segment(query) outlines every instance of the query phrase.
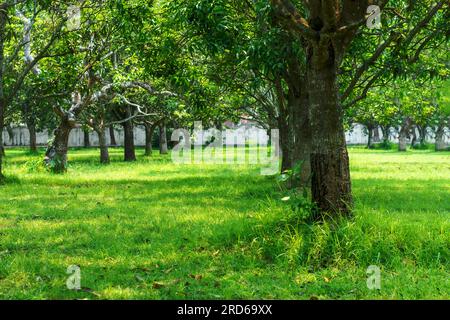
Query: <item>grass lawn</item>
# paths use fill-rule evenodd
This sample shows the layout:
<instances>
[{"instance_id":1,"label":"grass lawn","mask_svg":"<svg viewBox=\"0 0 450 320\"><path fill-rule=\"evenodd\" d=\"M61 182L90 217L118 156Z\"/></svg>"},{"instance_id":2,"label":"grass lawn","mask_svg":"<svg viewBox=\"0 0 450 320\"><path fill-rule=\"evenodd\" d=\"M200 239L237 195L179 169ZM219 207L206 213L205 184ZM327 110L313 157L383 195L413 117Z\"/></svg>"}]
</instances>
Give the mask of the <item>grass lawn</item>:
<instances>
[{"instance_id":1,"label":"grass lawn","mask_svg":"<svg viewBox=\"0 0 450 320\"><path fill-rule=\"evenodd\" d=\"M98 166L98 150L71 150L69 172L63 176L44 173L28 153L20 149L8 149L5 170L9 179L0 189L0 298L7 299L306 299L312 298L345 299L409 299L450 298L450 153L436 153L429 151L412 151L402 154L396 152L351 148L350 154L355 202L355 218L335 226L324 224L311 225L300 222L288 201L280 201L285 195L277 186L275 177L263 177L256 166L223 166L201 165L183 166L172 164L169 157L140 158L135 164L123 163L120 149L111 150L113 162L107 166ZM81 291L71 291L66 288L67 268L71 265L81 266ZM366 270L371 264L381 267L381 290L368 290Z\"/></svg>"}]
</instances>

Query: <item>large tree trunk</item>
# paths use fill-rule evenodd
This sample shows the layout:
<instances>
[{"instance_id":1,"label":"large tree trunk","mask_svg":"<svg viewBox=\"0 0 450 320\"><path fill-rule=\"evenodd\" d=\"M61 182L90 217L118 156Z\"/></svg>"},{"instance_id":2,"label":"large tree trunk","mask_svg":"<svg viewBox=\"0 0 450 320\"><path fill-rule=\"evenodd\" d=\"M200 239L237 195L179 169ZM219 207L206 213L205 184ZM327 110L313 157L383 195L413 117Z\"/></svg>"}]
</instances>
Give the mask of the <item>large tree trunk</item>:
<instances>
[{"instance_id":1,"label":"large tree trunk","mask_svg":"<svg viewBox=\"0 0 450 320\"><path fill-rule=\"evenodd\" d=\"M339 97L337 81L337 68L334 56L334 49L330 41L325 48L314 44L310 50L311 55L308 64L308 90L310 105L310 118L312 134L311 166L312 170L312 198L322 215L350 215L352 206L351 182L350 178L349 159L345 139L345 133L343 125L343 113Z\"/></svg>"},{"instance_id":2,"label":"large tree trunk","mask_svg":"<svg viewBox=\"0 0 450 320\"><path fill-rule=\"evenodd\" d=\"M145 145L145 156L151 156L153 151L152 144L153 136L155 128L155 126L151 124L147 123L143 126L145 126L145 138L146 136Z\"/></svg>"},{"instance_id":3,"label":"large tree trunk","mask_svg":"<svg viewBox=\"0 0 450 320\"><path fill-rule=\"evenodd\" d=\"M67 162L68 142L70 133L73 127L73 123L65 117L61 121L58 127L54 131L54 135L53 139L47 149L45 157L45 162L52 172L57 173L63 173L67 171Z\"/></svg>"},{"instance_id":4,"label":"large tree trunk","mask_svg":"<svg viewBox=\"0 0 450 320\"><path fill-rule=\"evenodd\" d=\"M106 135L105 128L97 128L95 130L97 134L99 139L100 155L100 163L105 164L109 164L110 162L108 147L106 140Z\"/></svg>"},{"instance_id":5,"label":"large tree trunk","mask_svg":"<svg viewBox=\"0 0 450 320\"><path fill-rule=\"evenodd\" d=\"M30 150L32 153L36 153L38 151L37 148L37 140L36 127L34 123L29 121L27 122L27 126L29 133L30 138L29 145Z\"/></svg>"},{"instance_id":6,"label":"large tree trunk","mask_svg":"<svg viewBox=\"0 0 450 320\"><path fill-rule=\"evenodd\" d=\"M114 126L111 125L109 128L110 142L110 146L117 146L117 144L115 136Z\"/></svg>"},{"instance_id":7,"label":"large tree trunk","mask_svg":"<svg viewBox=\"0 0 450 320\"><path fill-rule=\"evenodd\" d=\"M440 125L437 130L436 132L435 143L435 151L439 152L440 151L446 151L447 149L444 139L445 130L444 126Z\"/></svg>"},{"instance_id":8,"label":"large tree trunk","mask_svg":"<svg viewBox=\"0 0 450 320\"><path fill-rule=\"evenodd\" d=\"M84 148L89 148L91 146L90 141L90 135L89 130L85 129L84 131L83 129L83 142Z\"/></svg>"},{"instance_id":9,"label":"large tree trunk","mask_svg":"<svg viewBox=\"0 0 450 320\"><path fill-rule=\"evenodd\" d=\"M131 162L136 161L135 149L134 138L134 128L133 124L131 120L130 120L123 123L124 133L124 161Z\"/></svg>"},{"instance_id":10,"label":"large tree trunk","mask_svg":"<svg viewBox=\"0 0 450 320\"><path fill-rule=\"evenodd\" d=\"M165 122L163 122L159 127L159 137L160 145L159 143L160 150L160 154L168 154L167 135L167 131Z\"/></svg>"}]
</instances>

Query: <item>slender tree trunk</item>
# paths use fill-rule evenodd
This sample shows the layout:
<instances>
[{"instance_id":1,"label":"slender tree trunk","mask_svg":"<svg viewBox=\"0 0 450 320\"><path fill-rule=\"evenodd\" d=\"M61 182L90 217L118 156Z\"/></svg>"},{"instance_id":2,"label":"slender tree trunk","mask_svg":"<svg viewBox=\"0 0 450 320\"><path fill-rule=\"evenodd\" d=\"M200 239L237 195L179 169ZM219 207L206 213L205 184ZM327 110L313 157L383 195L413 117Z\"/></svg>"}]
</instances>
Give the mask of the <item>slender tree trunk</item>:
<instances>
[{"instance_id":1,"label":"slender tree trunk","mask_svg":"<svg viewBox=\"0 0 450 320\"><path fill-rule=\"evenodd\" d=\"M345 133L343 125L343 112L339 100L337 80L337 68L331 43L328 43L329 48L316 47L310 48L312 52L308 66L308 89L310 105L310 118L312 134L311 166L312 170L312 198L322 214L341 215L350 215L352 206L351 182L350 178L349 161L345 138Z\"/></svg>"},{"instance_id":2,"label":"slender tree trunk","mask_svg":"<svg viewBox=\"0 0 450 320\"><path fill-rule=\"evenodd\" d=\"M164 121L159 127L159 131L160 135L159 139L160 143L159 148L160 146L160 154L168 154L167 135L166 125Z\"/></svg>"},{"instance_id":3,"label":"slender tree trunk","mask_svg":"<svg viewBox=\"0 0 450 320\"><path fill-rule=\"evenodd\" d=\"M8 133L9 141L9 145L14 147L15 143L14 139L15 135L12 127L9 123L6 127L7 133Z\"/></svg>"},{"instance_id":4,"label":"slender tree trunk","mask_svg":"<svg viewBox=\"0 0 450 320\"><path fill-rule=\"evenodd\" d=\"M446 145L444 139L445 130L444 126L440 125L437 130L436 132L435 143L435 151L439 152L440 151L445 151L447 150Z\"/></svg>"},{"instance_id":5,"label":"slender tree trunk","mask_svg":"<svg viewBox=\"0 0 450 320\"><path fill-rule=\"evenodd\" d=\"M289 138L288 117L286 114L281 113L277 118L278 124L280 142L282 157L281 171L284 172L292 168L292 159L291 154L292 148L292 144Z\"/></svg>"},{"instance_id":6,"label":"slender tree trunk","mask_svg":"<svg viewBox=\"0 0 450 320\"><path fill-rule=\"evenodd\" d=\"M382 140L380 140L379 127L376 125L373 130L373 141L374 143L378 143Z\"/></svg>"},{"instance_id":7,"label":"slender tree trunk","mask_svg":"<svg viewBox=\"0 0 450 320\"><path fill-rule=\"evenodd\" d=\"M83 136L84 148L89 148L91 146L90 141L90 135L89 130L85 129L84 131L83 129Z\"/></svg>"},{"instance_id":8,"label":"slender tree trunk","mask_svg":"<svg viewBox=\"0 0 450 320\"><path fill-rule=\"evenodd\" d=\"M310 161L312 139L311 130L309 110L309 103L306 86L302 83L301 93L299 97L294 97L294 106L292 119L296 119L294 122L295 129L294 136L295 143L294 148L293 164L301 162L302 166L301 170L300 181L302 186L311 186L311 159Z\"/></svg>"},{"instance_id":9,"label":"slender tree trunk","mask_svg":"<svg viewBox=\"0 0 450 320\"><path fill-rule=\"evenodd\" d=\"M106 140L106 133L105 128L97 128L95 130L97 134L99 139L100 155L100 163L105 164L109 164L110 162L108 147Z\"/></svg>"},{"instance_id":10,"label":"slender tree trunk","mask_svg":"<svg viewBox=\"0 0 450 320\"><path fill-rule=\"evenodd\" d=\"M399 134L399 145L398 150L401 152L403 152L407 151L407 140L410 132L411 124L411 119L408 117L406 117L403 121Z\"/></svg>"},{"instance_id":11,"label":"slender tree trunk","mask_svg":"<svg viewBox=\"0 0 450 320\"><path fill-rule=\"evenodd\" d=\"M371 125L367 125L368 135L368 141L367 148L369 149L373 149L373 126Z\"/></svg>"},{"instance_id":12,"label":"slender tree trunk","mask_svg":"<svg viewBox=\"0 0 450 320\"><path fill-rule=\"evenodd\" d=\"M110 126L109 128L110 142L110 146L117 146L117 144L115 136L114 126Z\"/></svg>"},{"instance_id":13,"label":"slender tree trunk","mask_svg":"<svg viewBox=\"0 0 450 320\"><path fill-rule=\"evenodd\" d=\"M30 141L29 145L30 151L34 153L38 151L37 148L37 141L36 128L35 124L29 121L27 123L28 132L29 130Z\"/></svg>"},{"instance_id":14,"label":"slender tree trunk","mask_svg":"<svg viewBox=\"0 0 450 320\"><path fill-rule=\"evenodd\" d=\"M71 123L66 119L62 119L61 122L54 132L54 137L47 149L46 154L45 161L47 165L54 173L63 173L67 171L67 162L68 142L70 133L73 127Z\"/></svg>"},{"instance_id":15,"label":"slender tree trunk","mask_svg":"<svg viewBox=\"0 0 450 320\"><path fill-rule=\"evenodd\" d=\"M388 126L381 126L383 137L383 144L386 145L388 144L389 140L389 131L390 127Z\"/></svg>"},{"instance_id":16,"label":"slender tree trunk","mask_svg":"<svg viewBox=\"0 0 450 320\"><path fill-rule=\"evenodd\" d=\"M123 123L124 133L124 161L131 162L136 161L135 149L134 138L134 128L133 124L131 120L130 120Z\"/></svg>"},{"instance_id":17,"label":"slender tree trunk","mask_svg":"<svg viewBox=\"0 0 450 320\"><path fill-rule=\"evenodd\" d=\"M3 142L4 119L4 111L5 105L0 96L0 181L4 179L3 170L3 157L5 156L5 152Z\"/></svg>"},{"instance_id":18,"label":"slender tree trunk","mask_svg":"<svg viewBox=\"0 0 450 320\"><path fill-rule=\"evenodd\" d=\"M155 128L155 126L151 124L146 123L144 126L145 126L145 134L146 138L145 145L145 156L151 156L153 151L152 144L153 136Z\"/></svg>"},{"instance_id":19,"label":"slender tree trunk","mask_svg":"<svg viewBox=\"0 0 450 320\"><path fill-rule=\"evenodd\" d=\"M8 20L8 9L4 10L0 10L0 180L4 179L2 168L3 170L3 164L4 150L3 139L4 119L7 106L3 84L4 84L4 79L3 70L5 54L4 50L4 46L7 38L6 32L6 24Z\"/></svg>"},{"instance_id":20,"label":"slender tree trunk","mask_svg":"<svg viewBox=\"0 0 450 320\"><path fill-rule=\"evenodd\" d=\"M419 142L421 146L425 146L426 142L427 129L426 126L417 126L419 133Z\"/></svg>"}]
</instances>

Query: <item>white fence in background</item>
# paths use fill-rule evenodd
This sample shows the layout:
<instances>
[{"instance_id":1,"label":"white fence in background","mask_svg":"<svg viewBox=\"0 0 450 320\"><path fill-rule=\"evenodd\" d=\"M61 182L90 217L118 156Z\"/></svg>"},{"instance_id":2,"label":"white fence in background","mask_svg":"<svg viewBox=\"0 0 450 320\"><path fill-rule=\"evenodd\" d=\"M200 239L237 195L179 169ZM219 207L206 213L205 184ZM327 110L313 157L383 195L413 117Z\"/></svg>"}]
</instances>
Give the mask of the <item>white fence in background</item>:
<instances>
[{"instance_id":1,"label":"white fence in background","mask_svg":"<svg viewBox=\"0 0 450 320\"><path fill-rule=\"evenodd\" d=\"M3 133L3 141L6 146L25 146L29 145L29 132L25 126L21 126L13 128L13 139L11 140L6 130ZM368 143L368 138L362 125L354 125L353 130L346 132L346 138L347 144L358 145L364 145ZM72 129L69 139L69 146L74 147L80 147L84 145L84 135L82 129ZM145 131L143 127L137 126L134 133L135 143L138 146L145 146ZM40 145L46 145L50 137L48 131L37 133L37 143ZM123 130L115 130L116 143L123 146L124 136ZM91 146L98 146L98 135L94 132L90 132L90 140ZM394 132L390 138L391 142L399 142ZM106 135L108 144L110 144L109 130L107 130ZM428 135L427 140L430 143L434 143L434 139ZM446 138L446 143L450 145L450 138L448 134ZM382 133L380 129L380 138L382 138Z\"/></svg>"}]
</instances>

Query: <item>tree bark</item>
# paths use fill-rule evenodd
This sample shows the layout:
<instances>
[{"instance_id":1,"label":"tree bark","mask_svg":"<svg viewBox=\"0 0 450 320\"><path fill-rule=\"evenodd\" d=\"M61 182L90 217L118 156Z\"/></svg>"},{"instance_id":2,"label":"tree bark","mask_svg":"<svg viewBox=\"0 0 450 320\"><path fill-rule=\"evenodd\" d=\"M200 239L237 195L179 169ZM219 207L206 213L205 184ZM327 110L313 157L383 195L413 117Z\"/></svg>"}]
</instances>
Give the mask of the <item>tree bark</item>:
<instances>
[{"instance_id":1,"label":"tree bark","mask_svg":"<svg viewBox=\"0 0 450 320\"><path fill-rule=\"evenodd\" d=\"M386 145L389 143L389 133L390 127L388 126L381 126L383 137L383 144Z\"/></svg>"},{"instance_id":2,"label":"tree bark","mask_svg":"<svg viewBox=\"0 0 450 320\"><path fill-rule=\"evenodd\" d=\"M29 144L30 152L35 153L38 151L37 148L37 139L36 128L35 124L31 122L27 122L27 127L29 132L30 140Z\"/></svg>"},{"instance_id":3,"label":"tree bark","mask_svg":"<svg viewBox=\"0 0 450 320\"><path fill-rule=\"evenodd\" d=\"M379 128L376 124L373 129L373 142L375 143L379 143L381 141L379 132Z\"/></svg>"},{"instance_id":4,"label":"tree bark","mask_svg":"<svg viewBox=\"0 0 450 320\"><path fill-rule=\"evenodd\" d=\"M110 162L109 152L108 147L106 140L106 132L104 128L97 128L95 130L97 134L99 139L100 155L100 163L103 164L109 164Z\"/></svg>"},{"instance_id":5,"label":"tree bark","mask_svg":"<svg viewBox=\"0 0 450 320\"><path fill-rule=\"evenodd\" d=\"M160 145L159 143L160 150L160 154L164 155L167 154L168 154L167 135L167 131L165 122L163 122L159 127L159 133L160 133L159 137Z\"/></svg>"},{"instance_id":6,"label":"tree bark","mask_svg":"<svg viewBox=\"0 0 450 320\"><path fill-rule=\"evenodd\" d=\"M435 151L439 152L440 151L446 151L447 149L444 139L445 130L444 126L440 125L437 129L436 133L435 142Z\"/></svg>"},{"instance_id":7,"label":"tree bark","mask_svg":"<svg viewBox=\"0 0 450 320\"><path fill-rule=\"evenodd\" d=\"M14 146L15 145L14 138L15 137L13 129L11 125L9 123L6 127L7 132L8 134L9 140L9 144L10 146Z\"/></svg>"},{"instance_id":8,"label":"tree bark","mask_svg":"<svg viewBox=\"0 0 450 320\"><path fill-rule=\"evenodd\" d=\"M421 146L425 146L426 143L427 127L425 126L418 125L417 128L419 132L419 142Z\"/></svg>"},{"instance_id":9,"label":"tree bark","mask_svg":"<svg viewBox=\"0 0 450 320\"><path fill-rule=\"evenodd\" d=\"M349 159L345 139L345 133L343 125L343 113L339 97L337 81L337 68L335 58L335 51L331 42L319 44L314 44L309 48L308 75L308 90L310 105L310 118L312 134L311 166L312 170L312 199L320 211L322 219L324 215L350 215L352 206L351 182L350 178Z\"/></svg>"},{"instance_id":10,"label":"tree bark","mask_svg":"<svg viewBox=\"0 0 450 320\"><path fill-rule=\"evenodd\" d=\"M129 162L137 161L136 160L135 150L134 137L134 128L133 124L131 120L130 120L123 123L124 133L124 161Z\"/></svg>"},{"instance_id":11,"label":"tree bark","mask_svg":"<svg viewBox=\"0 0 450 320\"><path fill-rule=\"evenodd\" d=\"M63 117L59 125L54 132L54 137L47 149L45 157L45 162L52 172L57 173L63 173L67 171L67 162L68 142L70 133L73 127L73 123L69 121L67 117Z\"/></svg>"},{"instance_id":12,"label":"tree bark","mask_svg":"<svg viewBox=\"0 0 450 320\"><path fill-rule=\"evenodd\" d=\"M3 157L5 156L5 152L3 142L4 119L4 110L5 106L4 101L3 101L0 96L0 181L4 179L3 170Z\"/></svg>"},{"instance_id":13,"label":"tree bark","mask_svg":"<svg viewBox=\"0 0 450 320\"><path fill-rule=\"evenodd\" d=\"M90 141L89 130L85 129L84 131L83 129L83 138L84 148L89 148L91 146Z\"/></svg>"},{"instance_id":14,"label":"tree bark","mask_svg":"<svg viewBox=\"0 0 450 320\"><path fill-rule=\"evenodd\" d=\"M406 117L403 121L399 134L399 145L398 149L400 152L404 152L407 151L407 140L409 136L412 122L410 118L408 117Z\"/></svg>"},{"instance_id":15,"label":"tree bark","mask_svg":"<svg viewBox=\"0 0 450 320\"><path fill-rule=\"evenodd\" d=\"M114 126L110 126L109 128L110 142L110 146L117 146L117 144L115 136Z\"/></svg>"},{"instance_id":16,"label":"tree bark","mask_svg":"<svg viewBox=\"0 0 450 320\"><path fill-rule=\"evenodd\" d=\"M367 125L368 135L368 141L367 148L369 149L373 149L373 129L374 129L372 125Z\"/></svg>"},{"instance_id":17,"label":"tree bark","mask_svg":"<svg viewBox=\"0 0 450 320\"><path fill-rule=\"evenodd\" d=\"M149 123L145 123L144 125L145 129L145 134L146 138L145 145L145 156L151 156L153 152L152 143L155 126Z\"/></svg>"}]
</instances>

